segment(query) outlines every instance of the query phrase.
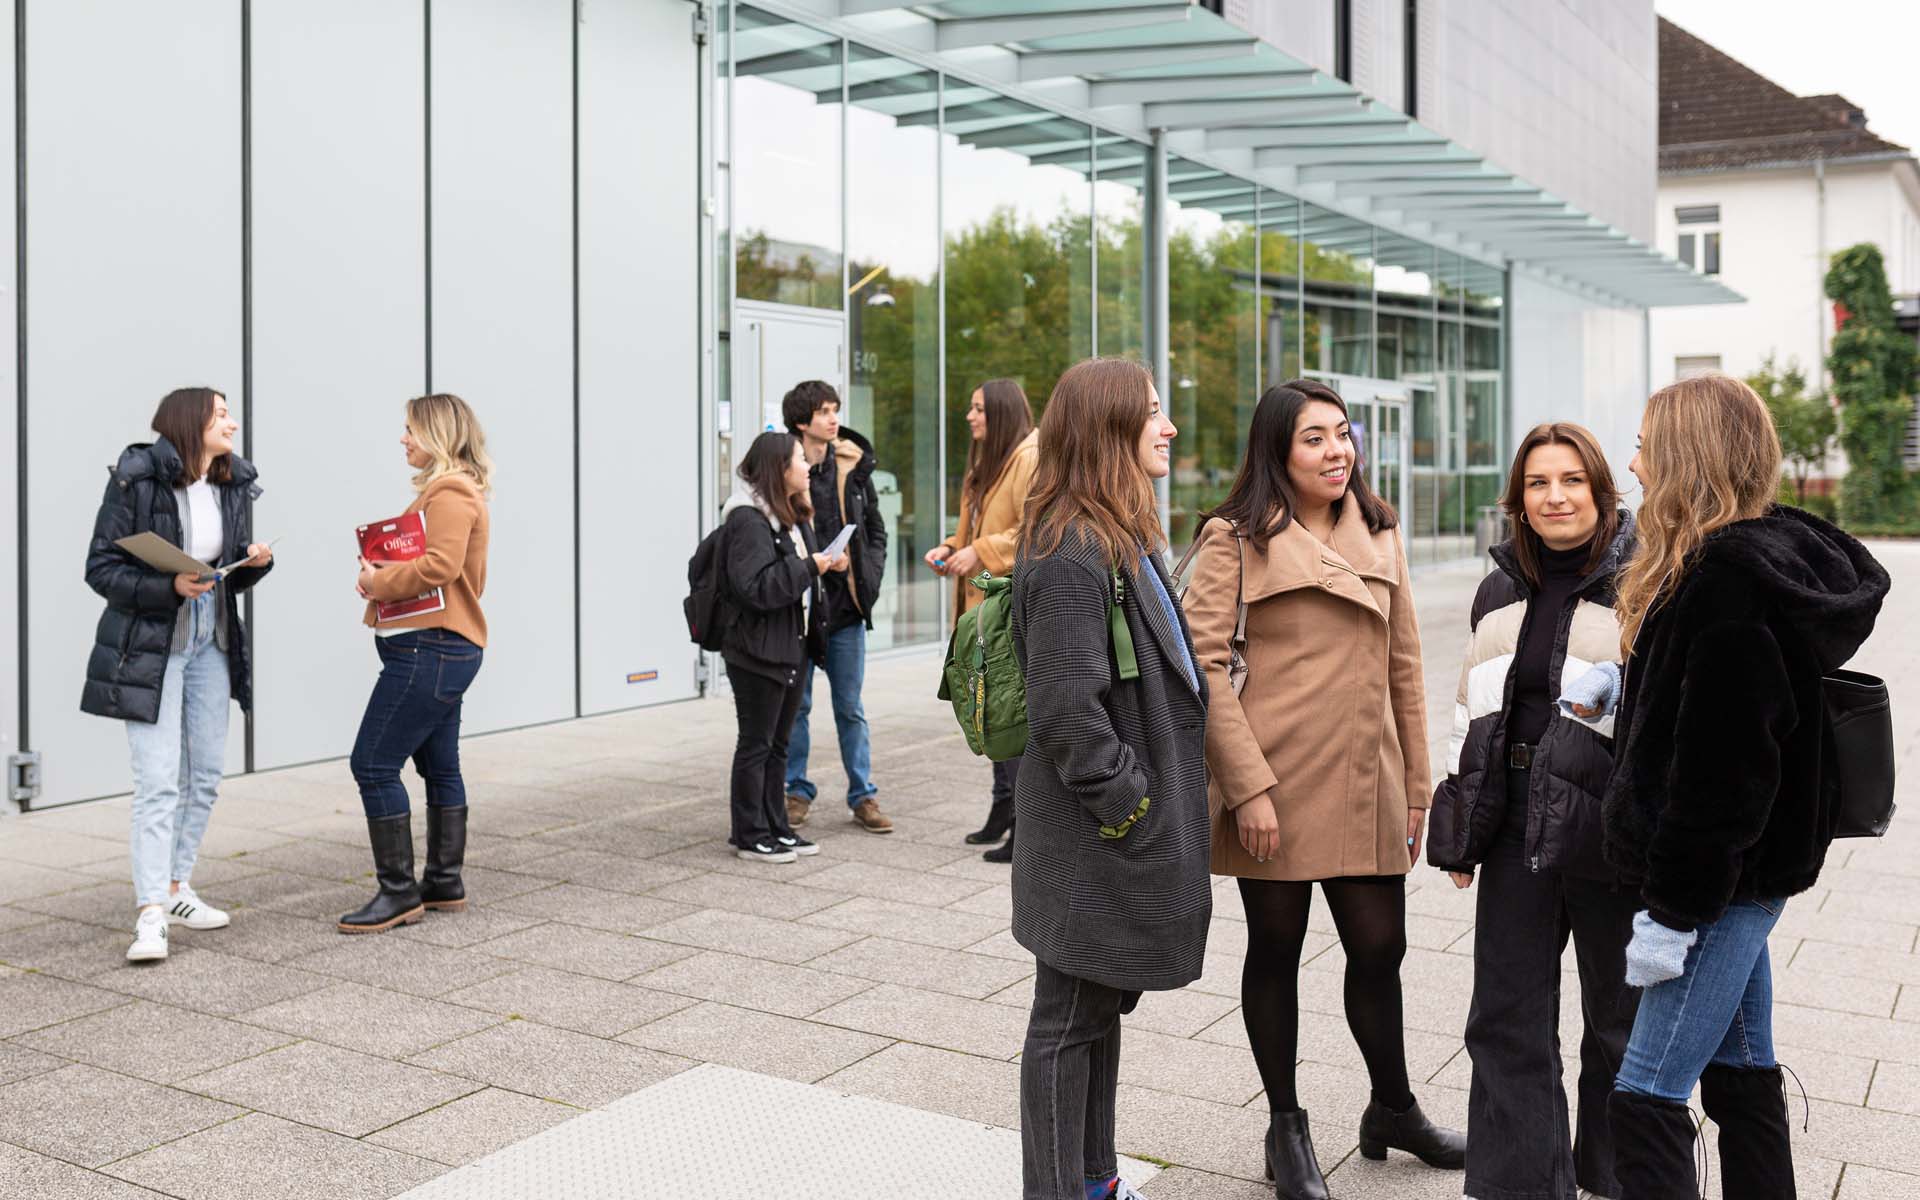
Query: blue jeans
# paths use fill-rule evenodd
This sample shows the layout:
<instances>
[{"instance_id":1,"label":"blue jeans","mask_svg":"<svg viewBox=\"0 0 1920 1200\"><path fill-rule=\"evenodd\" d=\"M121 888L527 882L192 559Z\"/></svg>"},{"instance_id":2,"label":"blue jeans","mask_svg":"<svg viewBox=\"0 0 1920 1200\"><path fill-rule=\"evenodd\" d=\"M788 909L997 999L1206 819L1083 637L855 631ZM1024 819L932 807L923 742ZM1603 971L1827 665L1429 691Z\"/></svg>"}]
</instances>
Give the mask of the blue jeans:
<instances>
[{"instance_id":1,"label":"blue jeans","mask_svg":"<svg viewBox=\"0 0 1920 1200\"><path fill-rule=\"evenodd\" d=\"M410 757L424 780L428 805L455 807L466 805L458 746L462 698L481 667L482 649L458 634L439 629L427 629L375 639L382 667L366 709L349 763L369 819L408 814L410 801L399 774Z\"/></svg>"},{"instance_id":2,"label":"blue jeans","mask_svg":"<svg viewBox=\"0 0 1920 1200\"><path fill-rule=\"evenodd\" d=\"M861 700L866 649L866 629L858 622L828 636L825 670L831 690L831 699L842 764L848 780L847 803L851 809L878 792L871 779L870 735ZM789 739L785 789L788 794L801 796L811 801L817 797L817 787L805 777L810 747L809 719L814 671L807 667L800 705Z\"/></svg>"},{"instance_id":3,"label":"blue jeans","mask_svg":"<svg viewBox=\"0 0 1920 1200\"><path fill-rule=\"evenodd\" d=\"M1643 991L1616 1089L1681 1104L1687 1103L1698 1080L1709 1063L1744 1069L1776 1066L1771 1027L1772 992L1768 938L1784 907L1784 899L1736 901L1717 922L1699 927L1681 975Z\"/></svg>"},{"instance_id":4,"label":"blue jeans","mask_svg":"<svg viewBox=\"0 0 1920 1200\"><path fill-rule=\"evenodd\" d=\"M126 721L133 776L131 864L137 904L143 906L167 903L170 881L189 882L222 777L229 720L230 680L227 656L215 642L218 594L210 592L188 602L188 635L185 647L170 653L165 666L157 722Z\"/></svg>"}]
</instances>

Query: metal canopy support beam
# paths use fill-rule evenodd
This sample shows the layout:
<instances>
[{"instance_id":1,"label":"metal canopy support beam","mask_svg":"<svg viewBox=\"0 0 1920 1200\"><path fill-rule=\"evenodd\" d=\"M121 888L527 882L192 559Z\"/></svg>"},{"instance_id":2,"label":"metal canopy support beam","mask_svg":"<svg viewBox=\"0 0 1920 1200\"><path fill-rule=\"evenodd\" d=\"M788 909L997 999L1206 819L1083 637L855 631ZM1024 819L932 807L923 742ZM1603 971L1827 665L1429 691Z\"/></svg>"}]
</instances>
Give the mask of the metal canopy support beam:
<instances>
[{"instance_id":1,"label":"metal canopy support beam","mask_svg":"<svg viewBox=\"0 0 1920 1200\"><path fill-rule=\"evenodd\" d=\"M1143 119L1152 128L1177 129L1201 129L1228 126L1243 126L1266 119L1281 120L1291 117L1344 115L1360 112L1359 95L1334 93L1325 95L1278 96L1264 99L1242 100L1200 100L1157 103L1145 105Z\"/></svg>"},{"instance_id":2,"label":"metal canopy support beam","mask_svg":"<svg viewBox=\"0 0 1920 1200\"><path fill-rule=\"evenodd\" d=\"M1396 162L1440 158L1450 152L1450 142L1435 141L1392 145L1258 147L1254 154L1254 164L1257 169L1377 162L1385 155L1391 155Z\"/></svg>"},{"instance_id":3,"label":"metal canopy support beam","mask_svg":"<svg viewBox=\"0 0 1920 1200\"><path fill-rule=\"evenodd\" d=\"M940 20L936 26L936 48L942 52L987 45L1037 41L1080 34L1097 33L1187 22L1191 17L1191 6L1184 3L1112 9L1099 9Z\"/></svg>"},{"instance_id":4,"label":"metal canopy support beam","mask_svg":"<svg viewBox=\"0 0 1920 1200\"><path fill-rule=\"evenodd\" d=\"M1143 192L1146 281L1143 312L1146 328L1142 334L1162 406L1170 404L1170 335L1168 150L1165 129L1155 129L1148 161L1147 180ZM1157 479L1155 488L1163 534L1170 537L1170 489L1168 477Z\"/></svg>"},{"instance_id":5,"label":"metal canopy support beam","mask_svg":"<svg viewBox=\"0 0 1920 1200\"><path fill-rule=\"evenodd\" d=\"M1180 46L1153 46L1029 52L1020 56L1017 66L1018 79L1023 84L1058 78L1091 76L1141 68L1159 68L1183 64L1249 58L1257 54L1260 43L1252 38Z\"/></svg>"},{"instance_id":6,"label":"metal canopy support beam","mask_svg":"<svg viewBox=\"0 0 1920 1200\"><path fill-rule=\"evenodd\" d=\"M1493 178L1506 182L1506 177L1483 175L1480 160L1444 158L1426 160L1412 159L1397 161L1382 155L1377 161L1322 166L1304 165L1299 168L1300 184L1345 183L1357 181L1386 181L1428 178L1453 181Z\"/></svg>"},{"instance_id":7,"label":"metal canopy support beam","mask_svg":"<svg viewBox=\"0 0 1920 1200\"><path fill-rule=\"evenodd\" d=\"M1224 74L1197 74L1093 81L1090 85L1088 107L1098 108L1122 105L1185 100L1214 99L1247 94L1312 89L1320 78L1317 72L1310 70L1274 70L1261 72Z\"/></svg>"},{"instance_id":8,"label":"metal canopy support beam","mask_svg":"<svg viewBox=\"0 0 1920 1200\"><path fill-rule=\"evenodd\" d=\"M1337 184L1334 193L1341 198L1352 196L1419 195L1425 193L1448 193L1473 190L1498 191L1511 187L1511 179L1501 176L1486 176L1471 178L1445 178L1419 179L1415 178L1359 180Z\"/></svg>"}]
</instances>

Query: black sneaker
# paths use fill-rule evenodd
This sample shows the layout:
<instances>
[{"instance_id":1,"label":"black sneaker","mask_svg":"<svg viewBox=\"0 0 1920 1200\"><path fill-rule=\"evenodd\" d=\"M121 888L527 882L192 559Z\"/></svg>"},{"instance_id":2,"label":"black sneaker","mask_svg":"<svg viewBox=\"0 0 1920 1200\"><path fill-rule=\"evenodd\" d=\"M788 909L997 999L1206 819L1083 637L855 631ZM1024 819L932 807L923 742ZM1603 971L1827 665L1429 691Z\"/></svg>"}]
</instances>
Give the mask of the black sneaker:
<instances>
[{"instance_id":1,"label":"black sneaker","mask_svg":"<svg viewBox=\"0 0 1920 1200\"><path fill-rule=\"evenodd\" d=\"M776 835L774 841L782 848L790 851L797 856L811 856L819 853L819 847L814 843L797 835Z\"/></svg>"},{"instance_id":2,"label":"black sneaker","mask_svg":"<svg viewBox=\"0 0 1920 1200\"><path fill-rule=\"evenodd\" d=\"M747 845L737 847L735 851L736 858L747 861L761 861L771 863L789 863L795 861L796 855L794 850L782 846L772 840L759 840Z\"/></svg>"}]
</instances>

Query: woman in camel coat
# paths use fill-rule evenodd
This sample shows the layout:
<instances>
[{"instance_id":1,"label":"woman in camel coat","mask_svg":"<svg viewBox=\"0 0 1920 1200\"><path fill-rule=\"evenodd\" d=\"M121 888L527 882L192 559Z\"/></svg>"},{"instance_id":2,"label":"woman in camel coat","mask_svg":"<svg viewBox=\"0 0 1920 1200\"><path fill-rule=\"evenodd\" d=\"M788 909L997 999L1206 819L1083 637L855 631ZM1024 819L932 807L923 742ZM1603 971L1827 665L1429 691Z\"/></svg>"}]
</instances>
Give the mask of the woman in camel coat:
<instances>
[{"instance_id":1,"label":"woman in camel coat","mask_svg":"<svg viewBox=\"0 0 1920 1200\"><path fill-rule=\"evenodd\" d=\"M1256 407L1239 476L1227 499L1202 527L1184 606L1210 695L1206 734L1214 872L1237 877L1249 928L1242 1012L1272 1112L1266 1153L1279 1197L1318 1200L1327 1194L1295 1086L1299 967L1315 880L1327 900L1345 952L1347 1019L1368 1067L1373 1092L1360 1124L1359 1149L1370 1159L1403 1148L1432 1165L1457 1169L1464 1164L1465 1138L1427 1122L1410 1091L1405 1062L1399 966L1405 950L1405 877L1415 860L1431 790L1419 635L1396 515L1366 485L1343 403L1325 384L1300 379L1269 390ZM1240 600L1246 601L1244 690L1231 686Z\"/></svg>"},{"instance_id":2,"label":"woman in camel coat","mask_svg":"<svg viewBox=\"0 0 1920 1200\"><path fill-rule=\"evenodd\" d=\"M935 571L955 580L955 621L986 597L971 581L985 571L1001 578L1012 573L1023 514L1037 465L1039 436L1027 397L1017 381L1002 378L988 381L972 393L967 418L972 435L962 493L961 518L957 534L929 551L924 560ZM1010 863L1015 789L1020 762L1018 757L993 764L992 802L986 825L964 839L971 845L989 845L1010 839L983 854L988 861Z\"/></svg>"}]
</instances>

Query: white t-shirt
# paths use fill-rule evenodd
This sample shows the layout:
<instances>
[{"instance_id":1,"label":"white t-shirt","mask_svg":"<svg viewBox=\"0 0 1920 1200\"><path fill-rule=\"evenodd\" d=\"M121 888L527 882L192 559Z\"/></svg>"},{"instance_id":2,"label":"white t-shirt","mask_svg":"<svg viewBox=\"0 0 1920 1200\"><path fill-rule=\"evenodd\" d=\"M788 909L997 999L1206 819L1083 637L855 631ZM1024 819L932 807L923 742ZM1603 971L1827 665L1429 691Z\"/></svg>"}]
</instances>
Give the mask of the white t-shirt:
<instances>
[{"instance_id":1,"label":"white t-shirt","mask_svg":"<svg viewBox=\"0 0 1920 1200\"><path fill-rule=\"evenodd\" d=\"M224 527L217 496L206 479L202 479L188 485L185 489L190 511L191 545L183 547L189 555L211 566L221 566L220 556L224 541Z\"/></svg>"}]
</instances>

